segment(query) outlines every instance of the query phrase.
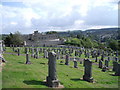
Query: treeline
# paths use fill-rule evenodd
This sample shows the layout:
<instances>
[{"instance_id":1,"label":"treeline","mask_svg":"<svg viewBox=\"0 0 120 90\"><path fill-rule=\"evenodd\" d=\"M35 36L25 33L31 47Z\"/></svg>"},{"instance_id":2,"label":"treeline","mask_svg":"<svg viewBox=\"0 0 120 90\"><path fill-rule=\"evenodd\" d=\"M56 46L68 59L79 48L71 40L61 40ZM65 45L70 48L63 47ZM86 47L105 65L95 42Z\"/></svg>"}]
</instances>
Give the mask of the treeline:
<instances>
[{"instance_id":1,"label":"treeline","mask_svg":"<svg viewBox=\"0 0 120 90\"><path fill-rule=\"evenodd\" d=\"M90 48L98 48L107 49L105 48L109 49L116 50L120 51L120 33L118 33L118 37L117 35L116 39L112 38L105 38L104 40L99 37L96 36L98 35L91 35L91 34L86 36L81 34L77 35L71 35L70 37L66 37L65 45L72 45L81 47Z\"/></svg>"}]
</instances>

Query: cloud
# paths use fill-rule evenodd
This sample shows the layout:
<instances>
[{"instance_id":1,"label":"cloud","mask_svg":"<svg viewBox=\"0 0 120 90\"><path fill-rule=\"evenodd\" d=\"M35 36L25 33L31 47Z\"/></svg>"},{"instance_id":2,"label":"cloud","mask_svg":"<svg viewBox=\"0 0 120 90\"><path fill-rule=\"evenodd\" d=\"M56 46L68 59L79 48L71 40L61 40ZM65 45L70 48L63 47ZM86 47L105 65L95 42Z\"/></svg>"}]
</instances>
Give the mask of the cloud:
<instances>
[{"instance_id":1,"label":"cloud","mask_svg":"<svg viewBox=\"0 0 120 90\"><path fill-rule=\"evenodd\" d=\"M13 25L17 25L19 23L15 22L12 22L9 24Z\"/></svg>"},{"instance_id":2,"label":"cloud","mask_svg":"<svg viewBox=\"0 0 120 90\"><path fill-rule=\"evenodd\" d=\"M118 4L117 6L118 0L75 0L37 0L33 1L25 0L18 0L18 2L15 6L15 1L10 2L14 4L9 4L9 2L5 3L7 4L2 4L2 8L1 13L2 11L2 17L3 33L8 33L12 31L21 30L19 31L23 33L27 33L31 32L36 29L40 30L41 32L49 30L66 30L81 29L83 30L88 28L97 27L105 27L111 26L109 27L116 26L117 26L118 14Z\"/></svg>"}]
</instances>

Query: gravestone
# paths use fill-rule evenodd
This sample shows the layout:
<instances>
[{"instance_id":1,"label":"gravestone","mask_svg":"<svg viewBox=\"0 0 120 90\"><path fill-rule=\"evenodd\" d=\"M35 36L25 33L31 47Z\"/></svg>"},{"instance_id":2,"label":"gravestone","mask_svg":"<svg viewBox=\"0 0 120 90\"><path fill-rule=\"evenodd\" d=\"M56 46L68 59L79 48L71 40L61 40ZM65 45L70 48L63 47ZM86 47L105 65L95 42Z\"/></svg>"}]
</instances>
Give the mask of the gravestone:
<instances>
[{"instance_id":1,"label":"gravestone","mask_svg":"<svg viewBox=\"0 0 120 90\"><path fill-rule=\"evenodd\" d=\"M50 87L58 87L59 85L59 80L57 79L56 70L56 53L52 52L49 52L48 55L48 61L49 59L48 64L48 75L46 79L47 79L46 82L47 80L47 85Z\"/></svg>"},{"instance_id":2,"label":"gravestone","mask_svg":"<svg viewBox=\"0 0 120 90\"><path fill-rule=\"evenodd\" d=\"M96 55L95 62L99 61L98 60L97 57Z\"/></svg>"},{"instance_id":3,"label":"gravestone","mask_svg":"<svg viewBox=\"0 0 120 90\"><path fill-rule=\"evenodd\" d=\"M36 59L40 58L39 57L38 47L37 49L36 47Z\"/></svg>"},{"instance_id":4,"label":"gravestone","mask_svg":"<svg viewBox=\"0 0 120 90\"><path fill-rule=\"evenodd\" d=\"M31 64L30 60L29 55L30 54L26 53L26 64Z\"/></svg>"},{"instance_id":5,"label":"gravestone","mask_svg":"<svg viewBox=\"0 0 120 90\"><path fill-rule=\"evenodd\" d=\"M20 54L20 48L18 48L17 53L18 51L18 57Z\"/></svg>"},{"instance_id":6,"label":"gravestone","mask_svg":"<svg viewBox=\"0 0 120 90\"><path fill-rule=\"evenodd\" d=\"M91 61L88 59L87 58L84 62L85 66L84 64L84 71L83 80L90 82L93 82L92 71L92 61Z\"/></svg>"},{"instance_id":7,"label":"gravestone","mask_svg":"<svg viewBox=\"0 0 120 90\"><path fill-rule=\"evenodd\" d=\"M69 65L69 61L70 59L68 54L67 53L65 61L65 65Z\"/></svg>"},{"instance_id":8,"label":"gravestone","mask_svg":"<svg viewBox=\"0 0 120 90\"><path fill-rule=\"evenodd\" d=\"M99 60L99 68L102 68L103 66L103 64L102 60Z\"/></svg>"},{"instance_id":9,"label":"gravestone","mask_svg":"<svg viewBox=\"0 0 120 90\"><path fill-rule=\"evenodd\" d=\"M32 48L31 51L32 55L31 53L31 57L34 57L34 48Z\"/></svg>"},{"instance_id":10,"label":"gravestone","mask_svg":"<svg viewBox=\"0 0 120 90\"><path fill-rule=\"evenodd\" d=\"M105 66L108 67L109 65L109 61L107 60L105 60Z\"/></svg>"},{"instance_id":11,"label":"gravestone","mask_svg":"<svg viewBox=\"0 0 120 90\"><path fill-rule=\"evenodd\" d=\"M77 64L77 60L75 59L73 60L74 64L74 68L78 68Z\"/></svg>"},{"instance_id":12,"label":"gravestone","mask_svg":"<svg viewBox=\"0 0 120 90\"><path fill-rule=\"evenodd\" d=\"M118 62L117 61L113 61L113 67L112 71L115 71L116 73L117 67Z\"/></svg>"},{"instance_id":13,"label":"gravestone","mask_svg":"<svg viewBox=\"0 0 120 90\"><path fill-rule=\"evenodd\" d=\"M106 72L108 69L108 67L104 66L102 69L103 72Z\"/></svg>"},{"instance_id":14,"label":"gravestone","mask_svg":"<svg viewBox=\"0 0 120 90\"><path fill-rule=\"evenodd\" d=\"M44 54L44 58L48 58L48 53L45 49Z\"/></svg>"},{"instance_id":15,"label":"gravestone","mask_svg":"<svg viewBox=\"0 0 120 90\"><path fill-rule=\"evenodd\" d=\"M101 60L104 61L104 55L102 53L101 58Z\"/></svg>"},{"instance_id":16,"label":"gravestone","mask_svg":"<svg viewBox=\"0 0 120 90\"><path fill-rule=\"evenodd\" d=\"M110 61L110 57L108 55L108 61Z\"/></svg>"},{"instance_id":17,"label":"gravestone","mask_svg":"<svg viewBox=\"0 0 120 90\"><path fill-rule=\"evenodd\" d=\"M118 63L117 63L115 72L115 76L120 76L120 64Z\"/></svg>"}]
</instances>

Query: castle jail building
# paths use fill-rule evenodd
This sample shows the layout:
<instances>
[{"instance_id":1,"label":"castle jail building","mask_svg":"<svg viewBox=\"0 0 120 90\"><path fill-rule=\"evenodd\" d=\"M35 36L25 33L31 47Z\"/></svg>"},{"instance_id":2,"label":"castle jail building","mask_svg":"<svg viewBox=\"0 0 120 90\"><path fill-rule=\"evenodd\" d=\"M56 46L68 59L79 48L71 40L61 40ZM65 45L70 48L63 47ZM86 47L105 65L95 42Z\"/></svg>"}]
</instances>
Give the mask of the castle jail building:
<instances>
[{"instance_id":1,"label":"castle jail building","mask_svg":"<svg viewBox=\"0 0 120 90\"><path fill-rule=\"evenodd\" d=\"M23 36L25 45L39 45L43 46L44 45L50 46L51 45L56 45L63 44L63 40L60 40L57 34L47 34L39 33L38 31L34 31L34 33L33 34L25 35Z\"/></svg>"}]
</instances>

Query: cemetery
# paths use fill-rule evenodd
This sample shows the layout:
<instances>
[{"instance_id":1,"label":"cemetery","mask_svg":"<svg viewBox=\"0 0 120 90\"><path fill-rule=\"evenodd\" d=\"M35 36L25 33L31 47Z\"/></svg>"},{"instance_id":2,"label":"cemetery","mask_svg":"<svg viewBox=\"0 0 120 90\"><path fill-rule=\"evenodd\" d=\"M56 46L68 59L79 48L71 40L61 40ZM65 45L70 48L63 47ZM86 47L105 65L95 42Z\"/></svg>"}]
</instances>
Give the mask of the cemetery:
<instances>
[{"instance_id":1,"label":"cemetery","mask_svg":"<svg viewBox=\"0 0 120 90\"><path fill-rule=\"evenodd\" d=\"M120 60L116 51L112 52L109 55L108 52L101 49L95 49L97 48L90 49L77 47L63 46L54 46L48 47L32 46L34 47L28 46L18 46L12 45L9 47L3 47L3 55L6 61L7 62L1 62L6 64L2 67L2 84L3 82L2 88L119 88L119 84L120 80L119 81L120 73Z\"/></svg>"},{"instance_id":2,"label":"cemetery","mask_svg":"<svg viewBox=\"0 0 120 90\"><path fill-rule=\"evenodd\" d=\"M75 89L101 89L99 90L106 89L120 90L120 30L120 26L118 21L120 17L120 1L116 0L1 0L0 7L1 5L1 19L0 42L0 90L29 89L33 90L36 89L45 89L49 90L68 89L74 90Z\"/></svg>"}]
</instances>

